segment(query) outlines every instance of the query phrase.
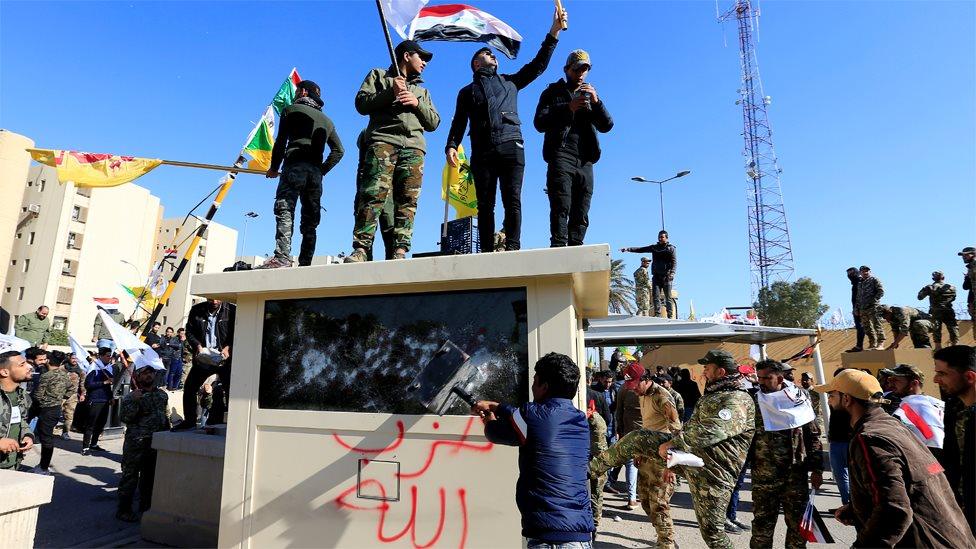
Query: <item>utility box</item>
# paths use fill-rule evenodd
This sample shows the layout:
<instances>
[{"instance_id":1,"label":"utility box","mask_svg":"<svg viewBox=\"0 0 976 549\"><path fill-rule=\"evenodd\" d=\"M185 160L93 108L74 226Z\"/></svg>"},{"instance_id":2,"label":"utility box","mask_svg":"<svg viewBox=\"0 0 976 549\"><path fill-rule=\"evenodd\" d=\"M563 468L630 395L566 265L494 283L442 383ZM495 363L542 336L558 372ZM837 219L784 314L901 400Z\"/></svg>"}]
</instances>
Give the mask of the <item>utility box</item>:
<instances>
[{"instance_id":1,"label":"utility box","mask_svg":"<svg viewBox=\"0 0 976 549\"><path fill-rule=\"evenodd\" d=\"M432 414L412 387L426 380L448 378L476 398L520 404L531 400L532 367L540 356L553 351L570 355L584 369L583 319L607 316L611 256L607 244L564 248L435 257L397 261L204 274L193 277L191 294L237 303L229 414L223 470L219 535L219 547L520 547L520 519L514 495L518 472L516 448L493 445L483 437L483 427L461 398L441 402L444 415ZM435 376L428 367L441 359L450 363Z\"/></svg>"}]
</instances>

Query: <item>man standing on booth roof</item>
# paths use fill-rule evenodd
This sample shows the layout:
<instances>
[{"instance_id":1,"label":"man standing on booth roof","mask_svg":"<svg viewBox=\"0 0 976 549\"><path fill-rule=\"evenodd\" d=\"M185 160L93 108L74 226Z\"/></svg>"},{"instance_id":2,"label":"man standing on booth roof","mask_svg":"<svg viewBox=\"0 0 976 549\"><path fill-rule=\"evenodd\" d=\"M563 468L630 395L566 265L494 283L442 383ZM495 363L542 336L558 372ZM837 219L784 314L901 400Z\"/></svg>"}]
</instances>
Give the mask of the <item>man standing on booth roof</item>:
<instances>
[{"instance_id":1,"label":"man standing on booth roof","mask_svg":"<svg viewBox=\"0 0 976 549\"><path fill-rule=\"evenodd\" d=\"M672 289L677 263L676 247L669 242L669 235L667 231L662 229L658 234L658 242L649 246L621 248L621 252L644 253L650 252L652 256L651 272L653 316L660 316L662 307L666 309L668 318L676 318L676 312L672 298Z\"/></svg>"},{"instance_id":2,"label":"man standing on booth roof","mask_svg":"<svg viewBox=\"0 0 976 549\"><path fill-rule=\"evenodd\" d=\"M603 102L591 84L585 81L592 65L589 54L580 48L571 52L564 67L565 78L550 85L541 95L534 119L535 128L545 134L543 156L548 164L547 179L547 192L550 203L550 219L551 247L558 247L582 245L588 226L588 212L593 192L593 165L600 159L601 153L597 132L606 133L613 127L613 122Z\"/></svg>"},{"instance_id":3,"label":"man standing on booth roof","mask_svg":"<svg viewBox=\"0 0 976 549\"><path fill-rule=\"evenodd\" d=\"M363 138L365 147L360 168L359 200L353 233L353 253L344 259L348 263L363 262L368 260L367 250L372 249L377 223L388 197L392 192L394 212L395 259L405 259L411 245L415 215L421 188L426 147L423 131L432 132L439 126L440 117L431 100L428 90L422 87L421 74L434 55L412 40L407 40L398 44L394 52L397 65L386 69L373 69L366 77L354 101L358 113L371 117Z\"/></svg>"},{"instance_id":4,"label":"man standing on booth roof","mask_svg":"<svg viewBox=\"0 0 976 549\"><path fill-rule=\"evenodd\" d=\"M276 220L276 246L274 257L258 268L292 267L291 248L294 216L297 202L301 201L301 216L300 227L302 242L299 257L299 266L310 266L316 243L316 229L320 221L321 213L322 179L342 158L344 150L333 123L322 111L324 105L318 85L309 80L303 80L297 85L295 102L282 111L280 126L267 173L268 178L279 177L279 166L284 162L275 198L274 209ZM323 163L324 148L327 143L331 150Z\"/></svg>"},{"instance_id":5,"label":"man standing on booth roof","mask_svg":"<svg viewBox=\"0 0 976 549\"><path fill-rule=\"evenodd\" d=\"M478 206L478 225L480 248L483 252L493 250L495 227L494 209L496 189L500 188L504 212L505 250L520 250L521 216L521 190L525 164L523 139L520 129L517 101L518 92L526 87L544 72L555 49L562 26L568 21L566 11L557 9L549 32L535 57L518 71L512 74L497 74L498 62L491 49L484 47L477 51L471 61L474 82L460 89L445 151L448 163L455 168L459 164L457 150L461 143L465 129L470 119L471 169L475 184Z\"/></svg>"}]
</instances>

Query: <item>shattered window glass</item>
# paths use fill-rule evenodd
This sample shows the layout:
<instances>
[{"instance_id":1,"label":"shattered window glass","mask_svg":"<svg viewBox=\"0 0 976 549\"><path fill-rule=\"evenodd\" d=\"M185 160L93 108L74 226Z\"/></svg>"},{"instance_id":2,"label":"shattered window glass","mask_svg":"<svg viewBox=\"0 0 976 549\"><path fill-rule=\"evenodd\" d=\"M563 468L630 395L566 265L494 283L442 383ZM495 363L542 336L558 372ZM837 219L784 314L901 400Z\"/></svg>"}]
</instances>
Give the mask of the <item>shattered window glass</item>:
<instances>
[{"instance_id":1,"label":"shattered window glass","mask_svg":"<svg viewBox=\"0 0 976 549\"><path fill-rule=\"evenodd\" d=\"M265 308L259 396L260 408L275 409L410 414L442 413L467 416L470 407L463 400L465 393L472 397L520 405L528 400L529 386L527 347L526 290L522 288L266 301Z\"/></svg>"}]
</instances>

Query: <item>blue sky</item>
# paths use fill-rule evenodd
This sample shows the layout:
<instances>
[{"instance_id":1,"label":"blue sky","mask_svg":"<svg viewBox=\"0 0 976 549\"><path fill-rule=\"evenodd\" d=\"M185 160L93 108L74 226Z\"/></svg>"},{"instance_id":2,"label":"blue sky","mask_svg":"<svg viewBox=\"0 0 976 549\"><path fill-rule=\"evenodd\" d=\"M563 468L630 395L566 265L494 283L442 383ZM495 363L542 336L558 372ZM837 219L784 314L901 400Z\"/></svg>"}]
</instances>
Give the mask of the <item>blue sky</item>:
<instances>
[{"instance_id":1,"label":"blue sky","mask_svg":"<svg viewBox=\"0 0 976 549\"><path fill-rule=\"evenodd\" d=\"M933 269L942 269L959 287L963 265L955 252L976 242L976 7L973 2L788 2L762 1L759 56L778 156L798 276L810 276L824 287L825 303L850 309L845 267L868 263L885 283L889 302L910 305ZM317 254L350 252L357 134L367 121L355 112L353 98L368 69L389 64L372 1L341 2L1 2L0 7L0 126L33 138L39 146L215 163L231 163L251 128L292 66L322 86L327 108L347 148L347 158L326 178ZM587 243L609 242L613 250L652 242L659 227L657 189L629 182L633 174L660 179L684 168L694 172L666 189L667 226L680 253L677 282L683 316L691 298L699 314L748 303L750 296L740 110L734 104L740 79L736 27L716 23L714 2L628 2L564 0L571 18L547 73L520 94L527 163L523 195L523 248L548 246L548 210L540 136L529 123L543 87L560 77L566 55L574 48L587 48L594 61L590 78L617 122L611 134L602 137L603 158L598 165ZM423 76L444 121L429 138L427 174L418 212L414 251L435 249L443 209L439 193L444 144L458 89L471 80L467 64L476 44L429 43L435 57ZM244 210L262 214L248 227L247 255L273 251L273 182L258 176L240 176L216 220L241 229ZM167 217L181 216L216 185L221 173L163 167L139 181L162 199ZM516 27L525 39L518 61L501 60L501 70L514 71L533 55L551 23L552 1L479 1L476 5ZM637 255L626 254L628 273L637 267Z\"/></svg>"}]
</instances>

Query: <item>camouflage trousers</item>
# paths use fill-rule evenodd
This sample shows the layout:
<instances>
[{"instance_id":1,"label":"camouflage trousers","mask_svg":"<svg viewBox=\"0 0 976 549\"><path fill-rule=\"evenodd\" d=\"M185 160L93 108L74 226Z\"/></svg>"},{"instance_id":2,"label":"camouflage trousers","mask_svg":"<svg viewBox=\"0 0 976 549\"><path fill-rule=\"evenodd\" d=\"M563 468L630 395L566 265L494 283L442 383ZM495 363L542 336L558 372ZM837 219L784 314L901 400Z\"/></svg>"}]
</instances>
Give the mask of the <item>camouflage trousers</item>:
<instances>
[{"instance_id":1,"label":"camouflage trousers","mask_svg":"<svg viewBox=\"0 0 976 549\"><path fill-rule=\"evenodd\" d=\"M657 547L661 549L671 549L675 548L674 528L670 508L670 501L674 493L675 487L674 482L664 482L663 477L666 468L664 461L656 457L643 457L638 468L638 476L637 491L642 507L656 530L657 536Z\"/></svg>"},{"instance_id":2,"label":"camouflage trousers","mask_svg":"<svg viewBox=\"0 0 976 549\"><path fill-rule=\"evenodd\" d=\"M130 511L137 487L139 491L139 510L144 511L150 508L151 504L157 451L151 448L152 436L132 437L127 436L124 441L121 462L122 474L118 485L119 510Z\"/></svg>"},{"instance_id":3,"label":"camouflage trousers","mask_svg":"<svg viewBox=\"0 0 976 549\"><path fill-rule=\"evenodd\" d=\"M64 420L64 425L63 432L66 433L70 432L74 417L74 415L78 402L78 389L80 380L78 375L74 373L70 373L69 376L73 389L74 389L71 396L62 403L62 413Z\"/></svg>"},{"instance_id":4,"label":"camouflage trousers","mask_svg":"<svg viewBox=\"0 0 976 549\"><path fill-rule=\"evenodd\" d=\"M859 314L864 332L868 339L869 347L876 347L885 341L885 337L881 321L881 317L876 306L866 308L859 309Z\"/></svg>"},{"instance_id":5,"label":"camouflage trousers","mask_svg":"<svg viewBox=\"0 0 976 549\"><path fill-rule=\"evenodd\" d=\"M636 315L641 316L652 316L650 308L651 304L650 302L651 298L650 289L645 286L638 286L636 290L636 304L637 310Z\"/></svg>"},{"instance_id":6,"label":"camouflage trousers","mask_svg":"<svg viewBox=\"0 0 976 549\"><path fill-rule=\"evenodd\" d=\"M294 229L294 218L297 202L301 203L300 229L302 240L299 256L299 265L310 265L316 246L316 230L321 218L322 174L320 166L303 161L284 165L276 193L274 207L274 212L276 219L276 241L275 258L291 260L292 240Z\"/></svg>"},{"instance_id":7,"label":"camouflage trousers","mask_svg":"<svg viewBox=\"0 0 976 549\"><path fill-rule=\"evenodd\" d=\"M368 250L372 247L379 219L388 197L392 196L393 208L393 233L396 247L409 251L412 238L415 215L423 177L424 153L415 149L398 147L384 143L374 143L366 148L363 160L361 183L359 189L360 201L355 216L355 224L353 234L353 248Z\"/></svg>"},{"instance_id":8,"label":"camouflage trousers","mask_svg":"<svg viewBox=\"0 0 976 549\"><path fill-rule=\"evenodd\" d=\"M597 528L602 517L603 497L603 492L607 482L607 474L602 474L595 478L589 479L590 499L593 517L594 525Z\"/></svg>"},{"instance_id":9,"label":"camouflage trousers","mask_svg":"<svg viewBox=\"0 0 976 549\"><path fill-rule=\"evenodd\" d=\"M787 529L785 548L790 549L806 547L806 541L799 532L799 526L809 498L809 490L806 471L801 468L791 468L788 473L781 468L764 472L754 470L752 479L754 519L752 524L751 549L773 548L773 538L781 506Z\"/></svg>"},{"instance_id":10,"label":"camouflage trousers","mask_svg":"<svg viewBox=\"0 0 976 549\"><path fill-rule=\"evenodd\" d=\"M915 348L930 348L931 346L930 334L934 331L934 326L931 320L923 319L910 322L909 331L910 337Z\"/></svg>"},{"instance_id":11,"label":"camouflage trousers","mask_svg":"<svg viewBox=\"0 0 976 549\"><path fill-rule=\"evenodd\" d=\"M931 317L933 338L937 347L942 347L942 327L945 326L949 336L949 346L956 345L959 339L959 333L958 322L954 310L950 309L931 309L930 312Z\"/></svg>"}]
</instances>

